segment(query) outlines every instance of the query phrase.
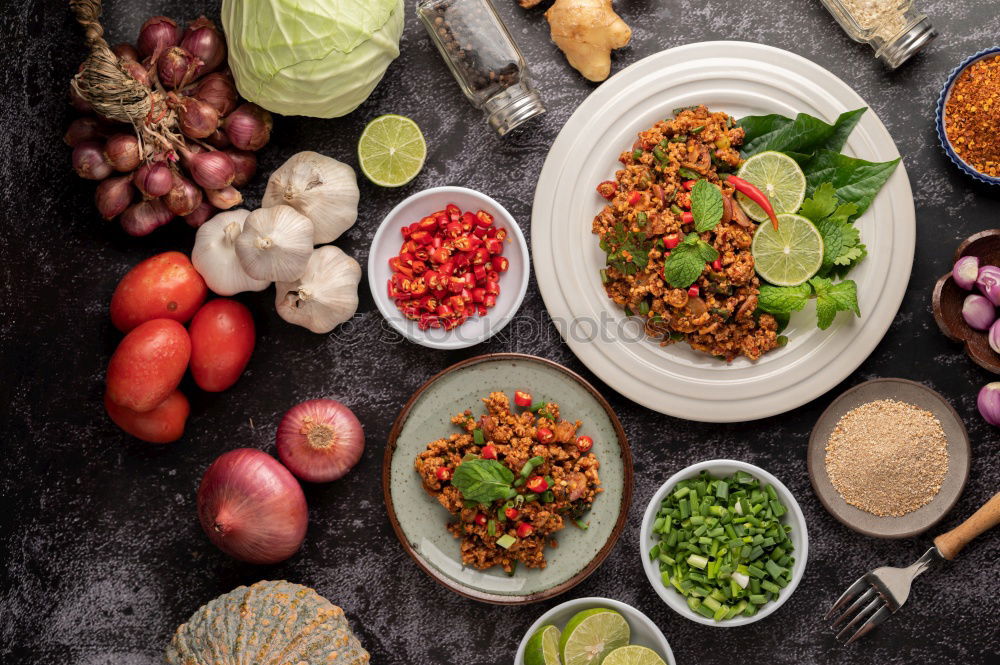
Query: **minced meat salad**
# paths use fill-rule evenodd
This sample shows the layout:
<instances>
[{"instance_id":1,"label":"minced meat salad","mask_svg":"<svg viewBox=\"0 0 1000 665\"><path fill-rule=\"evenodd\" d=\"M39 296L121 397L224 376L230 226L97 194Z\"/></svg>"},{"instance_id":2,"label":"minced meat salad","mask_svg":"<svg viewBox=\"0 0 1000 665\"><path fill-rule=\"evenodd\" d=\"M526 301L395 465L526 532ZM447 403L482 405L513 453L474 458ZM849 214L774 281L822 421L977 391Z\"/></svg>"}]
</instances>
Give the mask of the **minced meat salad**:
<instances>
[{"instance_id":1,"label":"minced meat salad","mask_svg":"<svg viewBox=\"0 0 1000 665\"><path fill-rule=\"evenodd\" d=\"M608 255L608 267L600 274L608 296L629 313L645 317L645 332L665 345L684 340L693 348L729 361L741 355L754 360L779 345L778 325L773 315L757 312L759 285L750 248L756 226L733 199L734 188L724 180L725 174L735 171L742 164L738 149L745 133L729 115L700 106L678 111L673 119L665 120L640 133L632 149L619 156L624 167L616 172L615 181L602 182L597 189L609 202L595 218L592 231L600 236L601 247ZM665 277L664 268L670 253L682 244L695 243L716 259L704 262L704 269L694 282L685 288L673 288ZM696 233L691 191L699 180L706 180L721 190L723 209L721 221L710 230Z\"/></svg>"},{"instance_id":2,"label":"minced meat salad","mask_svg":"<svg viewBox=\"0 0 1000 665\"><path fill-rule=\"evenodd\" d=\"M477 420L470 409L450 419L464 431L429 443L414 461L425 490L458 519L448 524L448 530L461 541L462 563L482 570L498 565L511 575L519 561L530 568L545 568L544 546L558 546L552 535L563 528L569 519L582 529L587 526L579 519L600 492L599 462L591 450L594 441L588 436L576 436L582 422L561 420L558 403L533 403L529 393L517 391L513 399L520 410L513 411L507 393L493 392L483 400L488 411Z\"/></svg>"}]
</instances>

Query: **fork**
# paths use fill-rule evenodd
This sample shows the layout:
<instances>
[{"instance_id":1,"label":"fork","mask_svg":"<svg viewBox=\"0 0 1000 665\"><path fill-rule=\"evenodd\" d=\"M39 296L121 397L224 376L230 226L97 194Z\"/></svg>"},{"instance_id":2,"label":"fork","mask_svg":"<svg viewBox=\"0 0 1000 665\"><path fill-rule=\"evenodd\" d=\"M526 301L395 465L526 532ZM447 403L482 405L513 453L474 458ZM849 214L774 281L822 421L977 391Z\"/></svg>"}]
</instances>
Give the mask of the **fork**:
<instances>
[{"instance_id":1,"label":"fork","mask_svg":"<svg viewBox=\"0 0 1000 665\"><path fill-rule=\"evenodd\" d=\"M834 604L824 617L837 632L836 639L844 644L850 644L864 636L901 608L908 598L913 580L927 570L955 557L969 541L1000 523L1000 493L997 493L965 521L950 531L935 537L933 546L907 568L881 567L868 572L851 585Z\"/></svg>"}]
</instances>

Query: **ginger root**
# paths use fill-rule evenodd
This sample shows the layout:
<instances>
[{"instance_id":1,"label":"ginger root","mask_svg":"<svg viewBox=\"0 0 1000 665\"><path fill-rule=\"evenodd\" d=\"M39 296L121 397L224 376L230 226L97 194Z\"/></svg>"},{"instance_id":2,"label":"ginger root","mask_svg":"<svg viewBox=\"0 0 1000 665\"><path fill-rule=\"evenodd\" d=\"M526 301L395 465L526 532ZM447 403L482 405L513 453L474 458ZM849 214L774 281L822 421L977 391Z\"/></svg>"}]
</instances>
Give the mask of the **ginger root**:
<instances>
[{"instance_id":1,"label":"ginger root","mask_svg":"<svg viewBox=\"0 0 1000 665\"><path fill-rule=\"evenodd\" d=\"M631 29L614 11L610 0L557 0L545 13L550 25L551 38L564 53L570 65L591 81L603 81L609 76L611 67L610 50L625 47L630 41Z\"/></svg>"}]
</instances>

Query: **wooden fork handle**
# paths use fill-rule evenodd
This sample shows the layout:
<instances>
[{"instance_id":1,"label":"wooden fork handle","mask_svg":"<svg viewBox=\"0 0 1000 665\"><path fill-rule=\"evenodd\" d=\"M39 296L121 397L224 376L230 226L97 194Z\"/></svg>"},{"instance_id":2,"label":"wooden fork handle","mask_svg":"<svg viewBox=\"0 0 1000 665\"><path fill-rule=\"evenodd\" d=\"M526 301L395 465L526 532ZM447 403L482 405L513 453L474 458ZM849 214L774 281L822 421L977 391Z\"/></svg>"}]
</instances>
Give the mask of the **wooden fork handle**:
<instances>
[{"instance_id":1,"label":"wooden fork handle","mask_svg":"<svg viewBox=\"0 0 1000 665\"><path fill-rule=\"evenodd\" d=\"M934 540L935 545L945 559L952 560L964 547L970 541L990 529L1000 524L1000 493L997 493L966 520L952 530L938 536Z\"/></svg>"}]
</instances>

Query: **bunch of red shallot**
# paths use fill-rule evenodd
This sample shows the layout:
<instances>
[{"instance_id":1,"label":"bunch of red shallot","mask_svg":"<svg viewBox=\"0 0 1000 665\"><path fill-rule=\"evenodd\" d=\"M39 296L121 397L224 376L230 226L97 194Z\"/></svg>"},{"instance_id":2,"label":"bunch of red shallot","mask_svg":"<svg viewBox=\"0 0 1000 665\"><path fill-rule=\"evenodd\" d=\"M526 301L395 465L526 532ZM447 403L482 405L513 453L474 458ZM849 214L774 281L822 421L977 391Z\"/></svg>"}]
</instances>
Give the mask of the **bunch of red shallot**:
<instances>
[{"instance_id":1,"label":"bunch of red shallot","mask_svg":"<svg viewBox=\"0 0 1000 665\"><path fill-rule=\"evenodd\" d=\"M224 36L208 18L200 17L183 29L174 20L161 16L151 18L141 27L136 44L123 43L109 48L99 22L100 0L76 0L71 6L84 29L91 52L70 84L70 103L85 115L72 121L63 140L73 148L72 167L83 178L100 181L95 195L98 211L106 220L117 218L128 235L142 236L180 216L196 228L218 212L238 206L243 200L238 189L253 177L257 164L255 153L269 141L272 124L271 114L253 104L241 101L227 66Z\"/></svg>"}]
</instances>

